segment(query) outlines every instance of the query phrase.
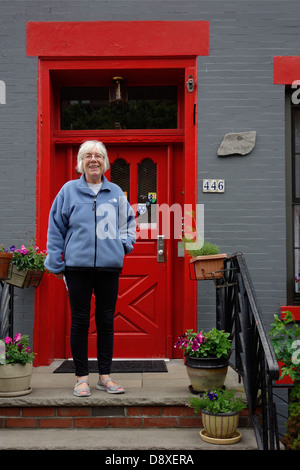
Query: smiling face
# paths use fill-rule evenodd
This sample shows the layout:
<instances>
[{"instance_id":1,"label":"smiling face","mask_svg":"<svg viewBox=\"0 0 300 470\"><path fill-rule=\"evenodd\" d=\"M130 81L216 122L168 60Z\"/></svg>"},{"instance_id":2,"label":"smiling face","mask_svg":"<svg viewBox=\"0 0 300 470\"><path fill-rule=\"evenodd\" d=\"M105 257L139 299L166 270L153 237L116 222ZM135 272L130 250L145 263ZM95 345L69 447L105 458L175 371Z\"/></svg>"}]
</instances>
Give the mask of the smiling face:
<instances>
[{"instance_id":1,"label":"smiling face","mask_svg":"<svg viewBox=\"0 0 300 470\"><path fill-rule=\"evenodd\" d=\"M95 183L93 184L101 183L102 179L102 176L104 172L104 157L98 151L95 145L90 151L84 155L82 162L83 171L85 175L85 178L88 183Z\"/></svg>"}]
</instances>

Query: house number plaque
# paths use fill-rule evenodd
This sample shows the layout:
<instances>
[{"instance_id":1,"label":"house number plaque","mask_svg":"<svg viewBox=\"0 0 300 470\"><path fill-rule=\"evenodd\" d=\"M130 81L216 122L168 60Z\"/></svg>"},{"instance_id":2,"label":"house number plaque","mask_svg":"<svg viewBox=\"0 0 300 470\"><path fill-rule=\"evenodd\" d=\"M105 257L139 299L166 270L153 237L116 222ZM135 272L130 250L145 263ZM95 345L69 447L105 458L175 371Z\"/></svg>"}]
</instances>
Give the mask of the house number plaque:
<instances>
[{"instance_id":1,"label":"house number plaque","mask_svg":"<svg viewBox=\"0 0 300 470\"><path fill-rule=\"evenodd\" d=\"M225 189L225 180L223 179L204 179L203 182L203 192L208 193L224 193Z\"/></svg>"}]
</instances>

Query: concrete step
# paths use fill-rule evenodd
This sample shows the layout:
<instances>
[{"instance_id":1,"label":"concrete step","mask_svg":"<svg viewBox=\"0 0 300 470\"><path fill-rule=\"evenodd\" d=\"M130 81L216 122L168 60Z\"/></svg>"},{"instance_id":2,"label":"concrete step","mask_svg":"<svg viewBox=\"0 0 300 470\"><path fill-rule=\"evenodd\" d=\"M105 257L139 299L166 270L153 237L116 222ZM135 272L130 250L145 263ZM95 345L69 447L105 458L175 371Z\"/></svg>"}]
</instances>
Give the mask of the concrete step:
<instances>
[{"instance_id":1,"label":"concrete step","mask_svg":"<svg viewBox=\"0 0 300 470\"><path fill-rule=\"evenodd\" d=\"M241 435L241 440L235 444L223 445L210 444L202 440L199 433L201 428L168 428L134 429L130 428L116 429L109 428L101 429L0 429L0 450L97 450L101 450L103 454L109 456L109 451L160 451L164 454L168 451L172 451L179 455L187 455L188 451L211 450L257 450L253 429L249 428L239 428ZM118 452L118 456L123 454Z\"/></svg>"}]
</instances>

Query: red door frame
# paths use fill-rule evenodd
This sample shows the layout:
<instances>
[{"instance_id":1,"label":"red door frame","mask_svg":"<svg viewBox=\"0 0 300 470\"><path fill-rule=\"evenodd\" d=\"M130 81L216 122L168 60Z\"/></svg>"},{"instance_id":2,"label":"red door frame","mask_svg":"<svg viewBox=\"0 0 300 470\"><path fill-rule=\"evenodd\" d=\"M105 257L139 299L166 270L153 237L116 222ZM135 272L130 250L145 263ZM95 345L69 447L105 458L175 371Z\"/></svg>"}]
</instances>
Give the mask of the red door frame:
<instances>
[{"instance_id":1,"label":"red door frame","mask_svg":"<svg viewBox=\"0 0 300 470\"><path fill-rule=\"evenodd\" d=\"M197 21L163 22L141 22L92 22L88 23L84 22L41 22L27 24L27 55L39 57L38 66L37 158L36 239L38 246L45 247L49 212L53 196L49 175L53 170L53 150L55 142L64 141L63 132L53 131L57 126L53 123L55 95L50 76L56 71L65 70L139 70L143 69L156 70L183 70L185 84L191 75L197 84L197 55L208 55L209 27L208 22ZM172 133L162 130L145 132L125 131L126 135L120 131L99 131L99 140L118 143L126 141L142 143L146 138L146 142L183 142L184 150L184 200L186 204L192 204L195 208L197 201L197 118L196 114L197 88L191 93L185 88L183 127ZM56 338L48 300L55 290L55 280L53 276L45 276L41 285L36 291L35 302L35 320L33 338L34 349L39 353L35 365L46 365L53 362ZM196 328L196 283L190 280L189 275L188 259L185 258L181 286L183 293L183 300L181 325L177 326L174 336L181 334L186 328ZM174 338L168 342L168 357L175 357L177 353L172 346ZM80 142L96 132L82 131ZM172 295L169 287L168 296ZM96 40L100 35L101 41Z\"/></svg>"}]
</instances>

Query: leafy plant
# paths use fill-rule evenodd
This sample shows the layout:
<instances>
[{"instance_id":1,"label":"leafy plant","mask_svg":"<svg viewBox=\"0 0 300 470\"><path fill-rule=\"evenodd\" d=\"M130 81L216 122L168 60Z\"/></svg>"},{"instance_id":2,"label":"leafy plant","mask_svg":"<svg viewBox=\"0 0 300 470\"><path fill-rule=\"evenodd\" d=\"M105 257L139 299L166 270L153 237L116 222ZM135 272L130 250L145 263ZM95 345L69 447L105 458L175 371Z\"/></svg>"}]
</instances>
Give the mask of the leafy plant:
<instances>
[{"instance_id":1,"label":"leafy plant","mask_svg":"<svg viewBox=\"0 0 300 470\"><path fill-rule=\"evenodd\" d=\"M220 254L220 247L217 245L210 242L204 240L198 233L196 229L196 224L195 215L194 211L190 211L185 213L186 216L190 217L193 225L185 227L185 234L182 240L184 247L185 251L193 257Z\"/></svg>"},{"instance_id":2,"label":"leafy plant","mask_svg":"<svg viewBox=\"0 0 300 470\"><path fill-rule=\"evenodd\" d=\"M288 375L293 381L300 380L300 328L297 324L291 312L285 310L283 319L279 319L278 315L274 315L275 322L271 324L271 328L269 333L275 354L277 360L282 363L281 370L281 375L280 379Z\"/></svg>"},{"instance_id":3,"label":"leafy plant","mask_svg":"<svg viewBox=\"0 0 300 470\"><path fill-rule=\"evenodd\" d=\"M29 346L29 339L28 335L22 335L18 333L13 340L11 337L6 337L3 342L5 347L2 355L0 359L0 364L20 364L24 365L33 361L35 354Z\"/></svg>"},{"instance_id":4,"label":"leafy plant","mask_svg":"<svg viewBox=\"0 0 300 470\"><path fill-rule=\"evenodd\" d=\"M193 330L187 330L183 335L179 337L174 347L183 350L186 356L199 357L208 357L227 358L231 349L232 342L229 338L230 334L224 331L214 328L208 332L193 332Z\"/></svg>"},{"instance_id":5,"label":"leafy plant","mask_svg":"<svg viewBox=\"0 0 300 470\"><path fill-rule=\"evenodd\" d=\"M269 333L275 354L277 360L282 363L280 380L285 376L289 376L295 385L291 390L288 410L289 412L289 417L286 424L287 431L281 441L287 450L300 450L300 436L299 432L300 426L300 329L290 311L285 311L283 314L283 319L279 319L278 315L274 315L275 322L271 324L272 327Z\"/></svg>"},{"instance_id":6,"label":"leafy plant","mask_svg":"<svg viewBox=\"0 0 300 470\"><path fill-rule=\"evenodd\" d=\"M41 271L45 271L46 269L44 265L45 257L46 259L47 254L46 250L40 251L37 246L29 246L27 249L23 244L19 250L14 245L7 249L2 245L0 245L0 251L5 252L9 252L13 253L11 264L16 266L18 270L25 270L27 269Z\"/></svg>"},{"instance_id":7,"label":"leafy plant","mask_svg":"<svg viewBox=\"0 0 300 470\"><path fill-rule=\"evenodd\" d=\"M221 413L238 412L247 407L240 397L235 397L236 390L230 389L232 390L219 388L207 392L202 395L198 396L191 397L187 406L194 409L197 415L202 410L215 414Z\"/></svg>"},{"instance_id":8,"label":"leafy plant","mask_svg":"<svg viewBox=\"0 0 300 470\"><path fill-rule=\"evenodd\" d=\"M10 247L10 249L6 249L3 244L0 244L0 252L9 253L13 252L12 251L11 249L15 247Z\"/></svg>"},{"instance_id":9,"label":"leafy plant","mask_svg":"<svg viewBox=\"0 0 300 470\"><path fill-rule=\"evenodd\" d=\"M213 244L207 241L205 241L201 244L194 243L190 240L186 240L185 243L185 249L191 256L195 257L199 256L203 256L219 254L220 250L219 246L215 244Z\"/></svg>"}]
</instances>

